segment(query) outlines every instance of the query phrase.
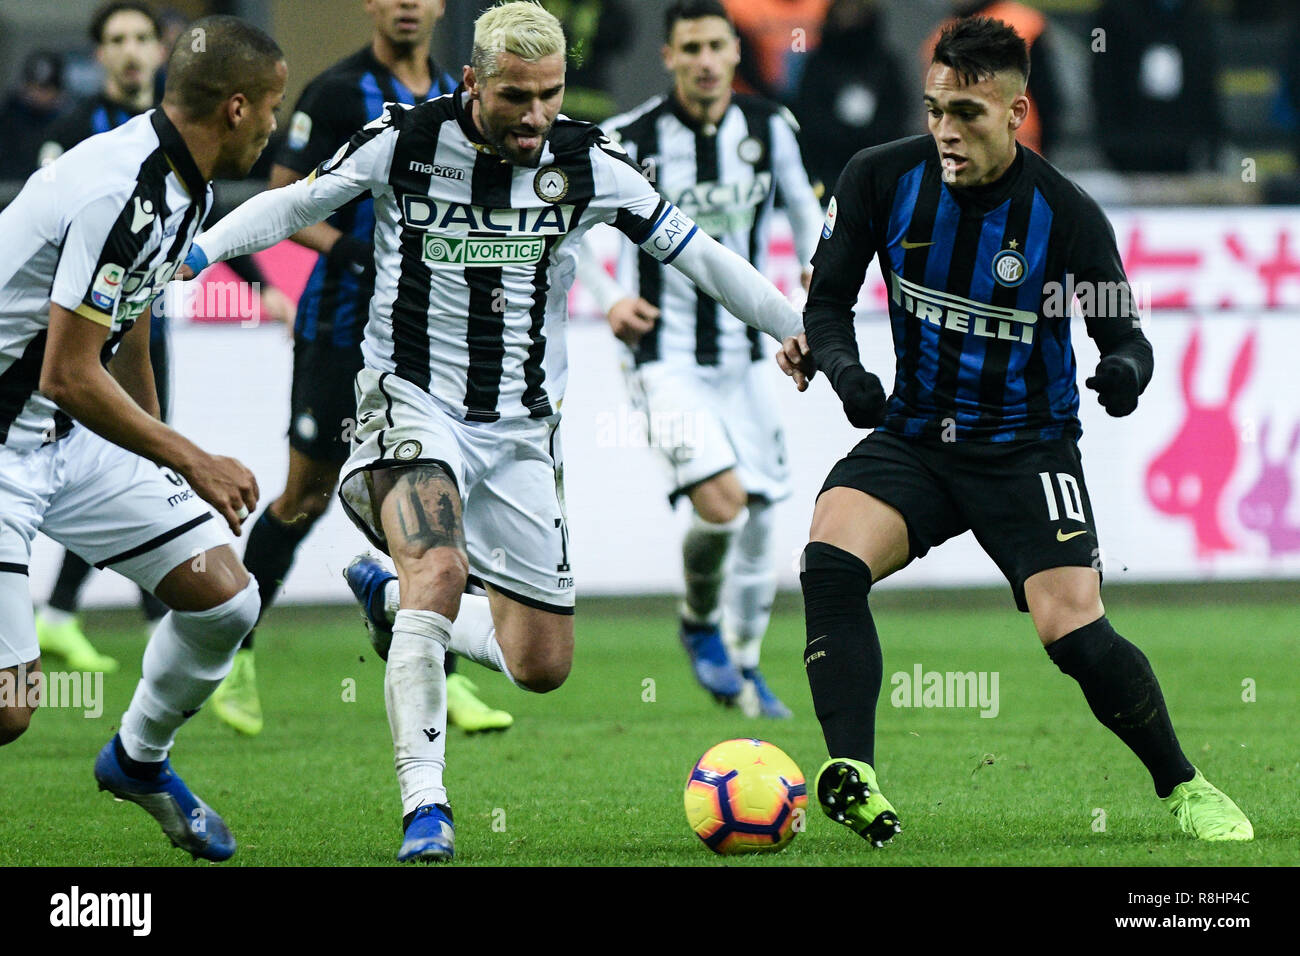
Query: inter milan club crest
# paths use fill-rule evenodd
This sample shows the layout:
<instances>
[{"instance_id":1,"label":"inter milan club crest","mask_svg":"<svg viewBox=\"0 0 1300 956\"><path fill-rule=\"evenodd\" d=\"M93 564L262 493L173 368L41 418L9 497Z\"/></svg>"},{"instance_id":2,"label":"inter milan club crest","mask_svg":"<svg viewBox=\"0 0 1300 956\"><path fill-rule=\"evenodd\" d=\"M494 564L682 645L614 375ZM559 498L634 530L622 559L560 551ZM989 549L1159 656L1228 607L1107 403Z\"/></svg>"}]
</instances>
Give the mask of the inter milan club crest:
<instances>
[{"instance_id":1,"label":"inter milan club crest","mask_svg":"<svg viewBox=\"0 0 1300 956\"><path fill-rule=\"evenodd\" d=\"M750 165L757 165L763 157L763 145L759 140L753 137L747 137L738 144L737 151L739 158Z\"/></svg>"},{"instance_id":2,"label":"inter milan club crest","mask_svg":"<svg viewBox=\"0 0 1300 956\"><path fill-rule=\"evenodd\" d=\"M1022 255L1013 249L1004 249L995 256L992 263L992 271L997 282L1006 287L1016 287L1024 281L1027 270L1026 261Z\"/></svg>"},{"instance_id":3,"label":"inter milan club crest","mask_svg":"<svg viewBox=\"0 0 1300 956\"><path fill-rule=\"evenodd\" d=\"M565 197L569 190L569 180L566 174L559 168L555 166L548 166L539 170L534 179L534 189L537 196L544 201L551 203L557 203Z\"/></svg>"}]
</instances>

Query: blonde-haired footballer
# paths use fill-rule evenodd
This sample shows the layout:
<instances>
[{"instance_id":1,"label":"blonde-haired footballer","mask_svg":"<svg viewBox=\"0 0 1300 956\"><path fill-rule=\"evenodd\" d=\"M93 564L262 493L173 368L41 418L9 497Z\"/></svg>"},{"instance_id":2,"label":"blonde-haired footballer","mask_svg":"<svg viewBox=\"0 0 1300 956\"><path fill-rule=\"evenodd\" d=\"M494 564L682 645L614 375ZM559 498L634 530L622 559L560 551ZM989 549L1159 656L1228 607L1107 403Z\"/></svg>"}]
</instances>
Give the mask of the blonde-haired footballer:
<instances>
[{"instance_id":1,"label":"blonde-haired footballer","mask_svg":"<svg viewBox=\"0 0 1300 956\"><path fill-rule=\"evenodd\" d=\"M339 493L345 510L374 546L392 556L401 599L390 620L377 592L363 602L373 628L388 638L385 690L406 831L398 860L448 860L455 853L452 817L443 780L446 722L443 659L447 648L497 670L523 689L547 693L564 683L572 662L574 586L564 508L559 408L567 376L564 342L568 295L581 235L598 222L612 224L648 254L682 271L735 315L784 342L778 361L802 389L809 373L799 317L779 292L744 260L720 246L655 191L636 166L594 126L561 117L565 69L564 39L558 21L538 4L516 1L491 8L476 23L474 54L455 93L409 108L392 105L304 181L254 197L199 239L192 266L267 247L367 191L375 197L376 284L363 344L365 367L357 377L358 427ZM486 585L491 612L473 627L461 626L462 594L470 577Z\"/></svg>"}]
</instances>

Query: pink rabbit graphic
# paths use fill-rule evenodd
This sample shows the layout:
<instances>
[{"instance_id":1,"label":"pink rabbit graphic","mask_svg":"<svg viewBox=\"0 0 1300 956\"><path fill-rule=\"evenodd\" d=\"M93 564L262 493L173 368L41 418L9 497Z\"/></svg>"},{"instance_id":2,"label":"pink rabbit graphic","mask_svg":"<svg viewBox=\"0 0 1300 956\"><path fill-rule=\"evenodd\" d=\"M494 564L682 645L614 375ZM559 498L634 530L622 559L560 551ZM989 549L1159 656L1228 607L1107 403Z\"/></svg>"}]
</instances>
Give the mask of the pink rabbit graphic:
<instances>
[{"instance_id":1,"label":"pink rabbit graphic","mask_svg":"<svg viewBox=\"0 0 1300 956\"><path fill-rule=\"evenodd\" d=\"M1253 363L1256 336L1254 332L1248 335L1236 354L1230 371L1226 396L1221 403L1200 403L1196 398L1192 387L1201 349L1200 328L1194 328L1182 360L1181 371L1181 389L1187 415L1171 442L1149 465L1146 476L1146 489L1150 501L1157 510L1169 515L1190 517L1195 532L1198 557L1236 549L1222 528L1218 516L1221 496L1237 463L1239 436L1231 414L1233 405L1249 379Z\"/></svg>"},{"instance_id":2,"label":"pink rabbit graphic","mask_svg":"<svg viewBox=\"0 0 1300 956\"><path fill-rule=\"evenodd\" d=\"M1270 421L1265 419L1259 433L1260 474L1255 483L1238 504L1238 516L1243 527L1263 533L1268 542L1270 557L1300 551L1300 525L1289 524L1285 513L1293 492L1288 466L1300 447L1300 424L1296 425L1291 434L1286 454L1280 460L1270 460L1267 455L1267 444Z\"/></svg>"}]
</instances>

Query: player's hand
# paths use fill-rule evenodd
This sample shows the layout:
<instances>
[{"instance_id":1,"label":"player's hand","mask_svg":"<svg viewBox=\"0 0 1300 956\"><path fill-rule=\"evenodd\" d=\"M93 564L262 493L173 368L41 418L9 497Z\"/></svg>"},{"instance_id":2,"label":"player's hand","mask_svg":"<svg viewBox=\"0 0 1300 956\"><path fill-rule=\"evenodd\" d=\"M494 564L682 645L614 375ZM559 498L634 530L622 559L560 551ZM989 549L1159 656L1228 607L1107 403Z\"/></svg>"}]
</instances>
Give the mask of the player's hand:
<instances>
[{"instance_id":1,"label":"player's hand","mask_svg":"<svg viewBox=\"0 0 1300 956\"><path fill-rule=\"evenodd\" d=\"M652 330L661 311L642 297L629 297L617 301L611 307L607 315L607 320L615 336L629 346L634 348L642 337Z\"/></svg>"},{"instance_id":2,"label":"player's hand","mask_svg":"<svg viewBox=\"0 0 1300 956\"><path fill-rule=\"evenodd\" d=\"M859 365L847 367L840 375L835 389L841 399L846 416L852 425L858 428L875 428L883 422L886 402L886 397L880 378Z\"/></svg>"},{"instance_id":3,"label":"player's hand","mask_svg":"<svg viewBox=\"0 0 1300 956\"><path fill-rule=\"evenodd\" d=\"M368 275L373 279L375 272L374 250L371 244L354 236L342 234L335 241L326 255L327 263L340 268L359 279Z\"/></svg>"},{"instance_id":4,"label":"player's hand","mask_svg":"<svg viewBox=\"0 0 1300 956\"><path fill-rule=\"evenodd\" d=\"M276 288L268 285L262 288L259 298L260 309L263 316L272 321L281 323L286 327L288 334L292 335L295 317L295 309L293 303L283 292Z\"/></svg>"},{"instance_id":5,"label":"player's hand","mask_svg":"<svg viewBox=\"0 0 1300 956\"><path fill-rule=\"evenodd\" d=\"M253 473L237 460L229 457L208 455L204 452L196 463L185 469L177 469L199 496L210 504L226 520L233 534L239 537L242 523L255 509L259 498L259 489Z\"/></svg>"},{"instance_id":6,"label":"player's hand","mask_svg":"<svg viewBox=\"0 0 1300 956\"><path fill-rule=\"evenodd\" d=\"M811 283L813 272L811 268L801 270L801 284L805 292L809 291Z\"/></svg>"},{"instance_id":7,"label":"player's hand","mask_svg":"<svg viewBox=\"0 0 1300 956\"><path fill-rule=\"evenodd\" d=\"M782 349L776 355L777 364L786 375L793 378L798 391L804 392L815 374L816 366L804 333L786 338L782 344Z\"/></svg>"},{"instance_id":8,"label":"player's hand","mask_svg":"<svg viewBox=\"0 0 1300 956\"><path fill-rule=\"evenodd\" d=\"M1099 402L1112 417L1122 417L1131 414L1137 406L1139 393L1139 377L1137 368L1132 362L1119 356L1111 355L1101 359L1093 376L1085 380L1085 386L1097 392Z\"/></svg>"}]
</instances>

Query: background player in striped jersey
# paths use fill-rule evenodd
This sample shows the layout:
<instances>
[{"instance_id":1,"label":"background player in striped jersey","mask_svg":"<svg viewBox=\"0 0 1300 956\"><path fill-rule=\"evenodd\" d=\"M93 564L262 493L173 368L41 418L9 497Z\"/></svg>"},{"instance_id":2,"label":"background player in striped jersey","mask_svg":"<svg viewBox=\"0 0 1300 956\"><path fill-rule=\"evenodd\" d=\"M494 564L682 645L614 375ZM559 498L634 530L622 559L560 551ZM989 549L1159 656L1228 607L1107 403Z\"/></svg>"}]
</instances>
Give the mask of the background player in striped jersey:
<instances>
[{"instance_id":1,"label":"background player in striped jersey","mask_svg":"<svg viewBox=\"0 0 1300 956\"><path fill-rule=\"evenodd\" d=\"M574 577L569 558L558 425L567 368L564 338L569 287L582 234L597 222L612 223L648 253L683 270L736 314L782 340L782 367L806 388L807 359L801 347L799 317L775 287L657 194L634 164L593 125L558 118L564 92L565 42L558 20L534 2L511 2L493 7L476 21L473 57L457 93L413 107L391 106L303 181L255 197L205 235L194 248L193 265L270 245L369 190L375 197L377 278L363 344L365 367L357 377L358 427L339 492L346 511L373 544L393 556L400 584L400 609L388 620L379 576L361 596L375 628L389 633L385 689L404 815L400 860L446 860L454 854L454 835L444 782L446 713L443 657L449 647L501 672L522 688L545 693L563 684L572 662ZM488 585L491 613L486 621L463 625L465 584L471 575Z\"/></svg>"},{"instance_id":2,"label":"background player in striped jersey","mask_svg":"<svg viewBox=\"0 0 1300 956\"><path fill-rule=\"evenodd\" d=\"M101 5L92 17L89 30L105 78L99 94L78 104L51 125L40 155L41 164L48 163L87 138L114 129L154 106L156 84L165 56L158 18L147 4L130 0L116 0ZM97 652L84 633L76 616L82 587L93 569L73 552L67 550L47 605L36 614L36 631L43 652L62 655L71 669L114 672L118 665L113 657ZM161 310L151 316L149 354L162 421L168 421L170 399L168 318ZM288 315L292 307L285 295L267 283L252 257L240 257L229 264L242 278L260 288L260 306L264 317L280 320ZM168 608L146 590L141 589L141 602L150 632Z\"/></svg>"},{"instance_id":3,"label":"background player in striped jersey","mask_svg":"<svg viewBox=\"0 0 1300 956\"><path fill-rule=\"evenodd\" d=\"M1019 610L1028 612L1051 661L1078 682L1095 717L1140 757L1157 790L1184 830L1204 840L1250 840L1254 832L1244 813L1191 765L1178 744L1159 684L1145 655L1113 629L1100 598L1100 550L1081 465L1077 368L1070 342L1070 309L1059 309L1059 284L1079 290L1086 326L1102 357L1086 383L1112 417L1132 414L1154 365L1109 224L1099 206L1036 153L1015 142L1026 117L1029 58L1023 39L1002 22L980 16L948 26L936 45L924 88L930 133L859 152L841 174L818 251L806 315L808 340L854 426L876 429L833 468L817 501L801 577L807 617L806 671L830 756L816 777L816 795L827 814L879 846L898 832L897 816L876 785L873 724L884 664L867 596L872 584L968 528L1007 577ZM877 255L888 286L897 367L891 396L859 360L851 318L868 261Z\"/></svg>"},{"instance_id":4,"label":"background player in striped jersey","mask_svg":"<svg viewBox=\"0 0 1300 956\"><path fill-rule=\"evenodd\" d=\"M619 283L610 282L593 256L583 257L580 278L594 291L616 335L628 344L629 391L652 423L673 423L650 438L668 464L672 486L670 504L688 497L694 512L682 548L686 594L682 603L680 637L701 684L721 700L740 703L751 716L788 717L791 713L769 688L758 667L776 586L772 549L773 504L789 495L784 440L759 333L722 309L681 274L663 267L654 257L625 246L620 257ZM807 270L821 225L822 211L801 160L795 118L784 108L755 96L733 95L730 86L739 61L739 42L725 9L718 0L677 0L666 9L663 60L674 79L672 90L600 125L652 176L657 189L712 236L763 271L774 199L779 193L791 218L797 257Z\"/></svg>"},{"instance_id":5,"label":"background player in striped jersey","mask_svg":"<svg viewBox=\"0 0 1300 956\"><path fill-rule=\"evenodd\" d=\"M327 509L348 449L356 412L353 382L362 365L361 342L366 313L374 290L373 201L364 197L294 235L292 239L320 254L299 302L294 331L294 359L289 432L289 467L284 491L264 510L251 528L244 562L257 581L264 615L292 566L297 549ZM364 7L374 24L371 42L311 80L298 101L269 182L273 188L294 183L320 165L356 130L381 117L385 102L411 105L449 93L457 84L428 54L435 26L444 9L443 0L365 0ZM256 684L253 653L254 633L248 635L227 679L213 697L213 709L226 723L249 735L260 733L264 720ZM483 705L469 680L457 674L447 682L450 722L469 731L501 730L513 723L510 714Z\"/></svg>"},{"instance_id":6,"label":"background player in striped jersey","mask_svg":"<svg viewBox=\"0 0 1300 956\"><path fill-rule=\"evenodd\" d=\"M193 795L168 764L175 733L218 686L258 611L258 593L207 505L214 507L235 534L259 498L254 476L234 459L210 455L161 422L148 356L150 304L181 264L211 202L210 179L246 176L275 128L274 110L283 99L287 72L281 51L269 36L232 16L199 20L175 47L163 105L71 150L29 180L20 195L0 215L0 509L0 678L0 743L9 743L26 730L36 703L26 687L40 665L26 576L32 541L40 530L95 565L113 567L173 608L158 624L144 652L141 679L116 735L102 749L93 769L100 788L139 804L157 820L171 841L198 857L220 861L235 853L235 841L219 815Z\"/></svg>"}]
</instances>

